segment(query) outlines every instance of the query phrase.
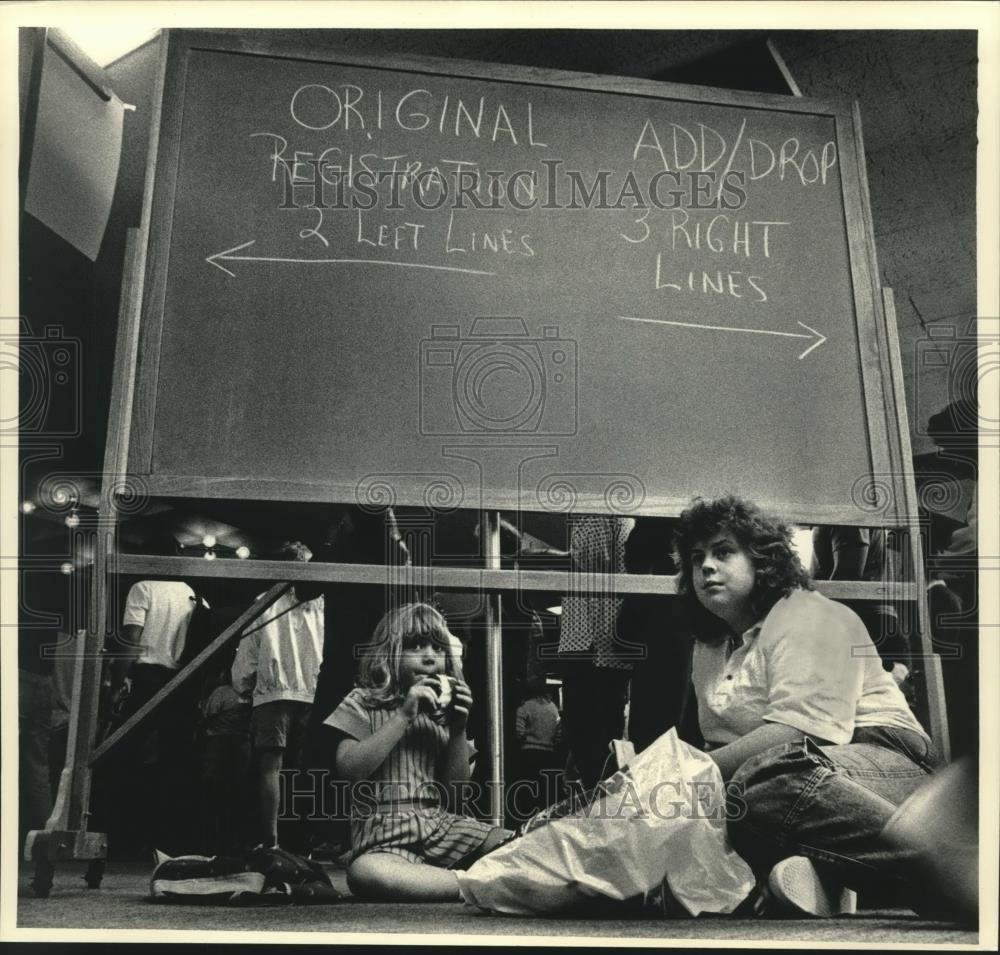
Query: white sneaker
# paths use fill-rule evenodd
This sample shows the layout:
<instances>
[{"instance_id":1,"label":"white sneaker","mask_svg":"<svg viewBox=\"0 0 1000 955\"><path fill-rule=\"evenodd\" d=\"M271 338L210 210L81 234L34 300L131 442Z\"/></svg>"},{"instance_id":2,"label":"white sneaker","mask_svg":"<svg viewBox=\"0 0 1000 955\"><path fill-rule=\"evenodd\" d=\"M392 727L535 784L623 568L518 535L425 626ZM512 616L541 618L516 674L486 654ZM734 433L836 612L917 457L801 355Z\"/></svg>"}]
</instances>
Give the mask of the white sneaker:
<instances>
[{"instance_id":1,"label":"white sneaker","mask_svg":"<svg viewBox=\"0 0 1000 955\"><path fill-rule=\"evenodd\" d=\"M834 878L819 873L811 860L803 856L792 856L781 861L770 871L768 886L774 898L785 906L814 917L825 918L855 913L857 909L857 896L855 892L845 887Z\"/></svg>"}]
</instances>

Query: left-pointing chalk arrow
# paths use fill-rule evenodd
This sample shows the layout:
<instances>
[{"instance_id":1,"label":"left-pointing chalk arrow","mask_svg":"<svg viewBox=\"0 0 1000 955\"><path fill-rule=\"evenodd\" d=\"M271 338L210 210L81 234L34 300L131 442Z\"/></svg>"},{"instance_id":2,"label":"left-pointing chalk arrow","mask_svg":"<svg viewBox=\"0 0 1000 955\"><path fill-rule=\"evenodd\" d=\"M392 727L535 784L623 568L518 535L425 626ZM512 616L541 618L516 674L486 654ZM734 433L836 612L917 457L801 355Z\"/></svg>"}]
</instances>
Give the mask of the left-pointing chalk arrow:
<instances>
[{"instance_id":1,"label":"left-pointing chalk arrow","mask_svg":"<svg viewBox=\"0 0 1000 955\"><path fill-rule=\"evenodd\" d=\"M235 273L224 264L238 261L316 265L363 265L417 269L490 276L496 275L496 272L448 266L377 259L333 258L310 258L243 255L235 254L255 244L254 239L227 250L206 257L205 261L213 265L230 276L235 278Z\"/></svg>"},{"instance_id":2,"label":"left-pointing chalk arrow","mask_svg":"<svg viewBox=\"0 0 1000 955\"><path fill-rule=\"evenodd\" d=\"M660 319L643 318L630 316L617 316L622 320L674 326L714 331L777 336L812 340L812 344L797 356L799 361L826 341L827 337L800 321L796 322L810 334L751 328L741 328L691 323Z\"/></svg>"}]
</instances>

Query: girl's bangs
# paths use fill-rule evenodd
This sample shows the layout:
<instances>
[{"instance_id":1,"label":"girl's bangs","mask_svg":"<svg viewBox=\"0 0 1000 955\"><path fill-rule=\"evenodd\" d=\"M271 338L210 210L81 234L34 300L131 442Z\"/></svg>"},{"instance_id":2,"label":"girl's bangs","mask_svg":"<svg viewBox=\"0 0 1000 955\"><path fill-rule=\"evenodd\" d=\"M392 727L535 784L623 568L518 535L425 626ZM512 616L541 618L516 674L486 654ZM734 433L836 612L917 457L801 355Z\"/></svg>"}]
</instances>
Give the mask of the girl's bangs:
<instances>
[{"instance_id":1,"label":"girl's bangs","mask_svg":"<svg viewBox=\"0 0 1000 955\"><path fill-rule=\"evenodd\" d=\"M441 649L447 650L450 644L445 633L439 627L422 627L418 625L407 631L402 638L401 645L404 650L411 650L432 644Z\"/></svg>"}]
</instances>

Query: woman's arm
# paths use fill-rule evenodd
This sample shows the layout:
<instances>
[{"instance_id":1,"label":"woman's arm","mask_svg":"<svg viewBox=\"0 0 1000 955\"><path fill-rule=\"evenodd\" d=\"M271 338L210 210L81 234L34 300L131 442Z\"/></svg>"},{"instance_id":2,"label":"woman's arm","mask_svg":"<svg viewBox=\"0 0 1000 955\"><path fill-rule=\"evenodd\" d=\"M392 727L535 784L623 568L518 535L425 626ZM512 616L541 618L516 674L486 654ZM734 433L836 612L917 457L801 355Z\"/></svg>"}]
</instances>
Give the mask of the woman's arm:
<instances>
[{"instance_id":1,"label":"woman's arm","mask_svg":"<svg viewBox=\"0 0 1000 955\"><path fill-rule=\"evenodd\" d=\"M774 722L769 722L753 730L737 740L707 753L719 767L723 780L727 782L745 761L772 747L785 743L794 742L804 739L805 734L801 731L785 724Z\"/></svg>"}]
</instances>

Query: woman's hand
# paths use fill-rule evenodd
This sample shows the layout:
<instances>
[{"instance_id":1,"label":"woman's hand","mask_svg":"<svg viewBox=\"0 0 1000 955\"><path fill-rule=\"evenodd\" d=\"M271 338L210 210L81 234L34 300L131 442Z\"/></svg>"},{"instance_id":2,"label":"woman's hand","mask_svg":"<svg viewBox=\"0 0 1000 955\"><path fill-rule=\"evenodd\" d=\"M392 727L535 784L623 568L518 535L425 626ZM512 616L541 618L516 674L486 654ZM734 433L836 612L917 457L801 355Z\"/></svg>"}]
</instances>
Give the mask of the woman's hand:
<instances>
[{"instance_id":1,"label":"woman's hand","mask_svg":"<svg viewBox=\"0 0 1000 955\"><path fill-rule=\"evenodd\" d=\"M453 684L453 700L448 712L448 725L452 733L463 732L467 725L470 711L473 703L473 699L470 688L464 680L454 677Z\"/></svg>"},{"instance_id":2,"label":"woman's hand","mask_svg":"<svg viewBox=\"0 0 1000 955\"><path fill-rule=\"evenodd\" d=\"M408 722L412 722L420 712L421 702L426 701L427 709L432 711L436 708L438 699L436 678L424 676L418 679L410 688L400 709L402 714Z\"/></svg>"}]
</instances>

